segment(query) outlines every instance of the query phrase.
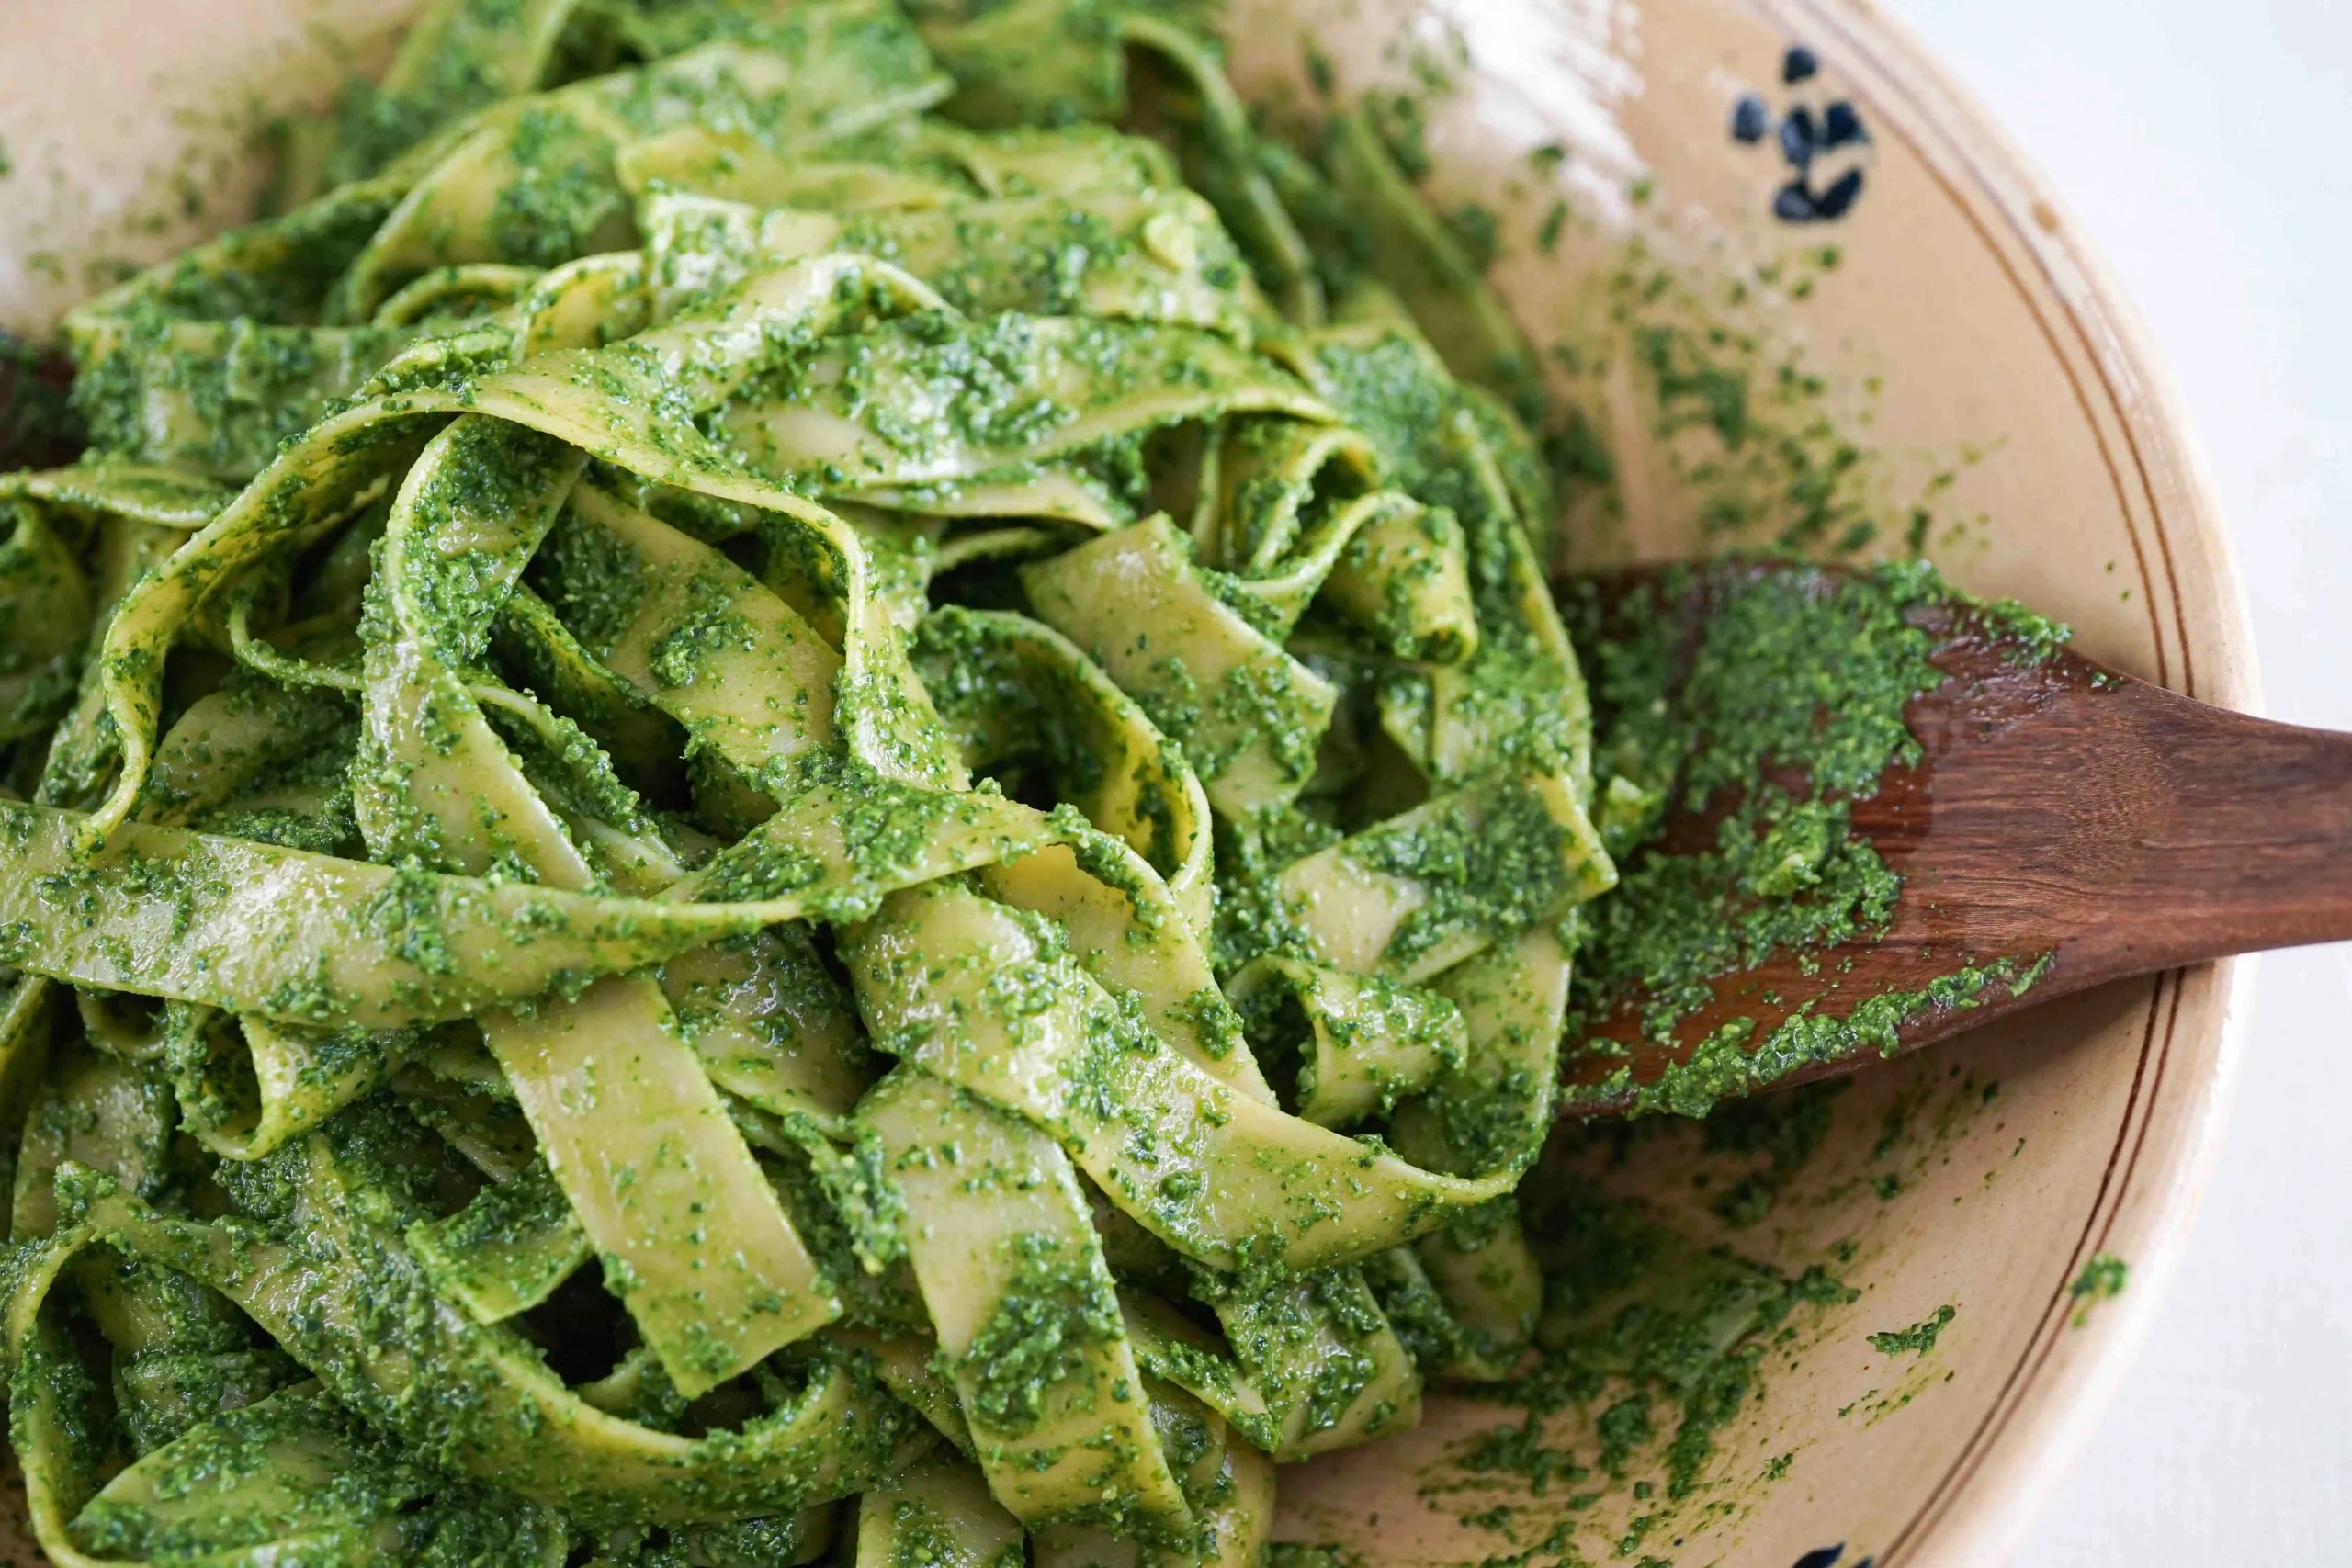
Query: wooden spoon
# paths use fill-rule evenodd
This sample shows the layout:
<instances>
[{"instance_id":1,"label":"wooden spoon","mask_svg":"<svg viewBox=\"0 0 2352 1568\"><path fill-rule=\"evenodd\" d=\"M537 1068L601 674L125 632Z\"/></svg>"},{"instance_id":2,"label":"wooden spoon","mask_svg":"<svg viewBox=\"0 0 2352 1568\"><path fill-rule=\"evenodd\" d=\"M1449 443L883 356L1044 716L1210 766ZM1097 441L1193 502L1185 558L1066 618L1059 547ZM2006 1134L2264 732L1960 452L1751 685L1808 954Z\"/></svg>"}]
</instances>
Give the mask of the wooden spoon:
<instances>
[{"instance_id":1,"label":"wooden spoon","mask_svg":"<svg viewBox=\"0 0 2352 1568\"><path fill-rule=\"evenodd\" d=\"M1852 827L1901 878L1900 897L1882 935L1805 954L1786 951L1711 982L1709 998L1656 1039L1644 1031L1645 996L1610 997L1567 1043L1563 1077L1568 1114L1611 1115L1648 1109L1701 1110L1705 1098L1844 1074L2026 1007L2095 986L2246 952L2352 938L2352 736L2270 723L2194 701L2060 649L2039 658L2020 658L2019 636L1981 610L1962 604L1916 607L1905 617L1933 638L1932 663L1948 678L1909 702L1905 717L1922 756L1882 773L1875 795L1852 802ZM1792 1015L1850 1021L1874 998L1874 1027L1831 1059L1755 1058ZM1746 1053L1745 1082L1673 1097L1695 1051L1708 1040L1719 1065L1730 1042ZM1710 583L1737 573L1806 574L1834 585L1836 570L1792 562L1745 560L1700 570L1689 614L1695 628ZM1651 844L1663 851L1711 840L1719 808L1672 812ZM1637 571L1595 580L1603 611L1656 573ZM1949 978L1973 969L1979 979L1955 987Z\"/></svg>"}]
</instances>

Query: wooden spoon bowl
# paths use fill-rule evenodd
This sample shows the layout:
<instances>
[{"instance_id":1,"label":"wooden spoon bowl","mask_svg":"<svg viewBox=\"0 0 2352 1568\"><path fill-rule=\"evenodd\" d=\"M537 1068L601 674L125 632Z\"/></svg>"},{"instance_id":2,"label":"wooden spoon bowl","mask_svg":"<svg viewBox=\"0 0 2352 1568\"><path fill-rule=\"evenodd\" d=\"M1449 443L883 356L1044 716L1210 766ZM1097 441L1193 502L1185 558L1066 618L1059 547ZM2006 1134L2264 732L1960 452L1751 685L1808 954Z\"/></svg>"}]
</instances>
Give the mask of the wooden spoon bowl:
<instances>
[{"instance_id":1,"label":"wooden spoon bowl","mask_svg":"<svg viewBox=\"0 0 2352 1568\"><path fill-rule=\"evenodd\" d=\"M1838 1054L1753 1066L1758 1088L1835 1077L2028 1006L2101 984L2245 952L2352 938L2352 736L2270 723L2187 698L2060 649L2025 649L2015 627L1965 603L1916 606L1907 617L1934 639L1931 661L1946 679L1911 699L1905 716L1920 757L1881 774L1875 793L1851 802L1851 822L1903 885L1891 920L1874 938L1807 952L1782 950L1711 982L1708 999L1663 1032L1645 1028L1645 995L1620 996L1571 1042L1564 1077L1571 1113L1603 1116L1657 1106L1657 1086L1726 1030L1751 1052L1794 1016L1856 1021L1856 1036ZM1692 615L1728 574L1806 574L1834 581L1835 570L1794 562L1743 560L1702 570ZM1669 852L1711 841L1720 808L1672 813L1647 850ZM1600 580L1605 604L1655 578L1638 570Z\"/></svg>"}]
</instances>

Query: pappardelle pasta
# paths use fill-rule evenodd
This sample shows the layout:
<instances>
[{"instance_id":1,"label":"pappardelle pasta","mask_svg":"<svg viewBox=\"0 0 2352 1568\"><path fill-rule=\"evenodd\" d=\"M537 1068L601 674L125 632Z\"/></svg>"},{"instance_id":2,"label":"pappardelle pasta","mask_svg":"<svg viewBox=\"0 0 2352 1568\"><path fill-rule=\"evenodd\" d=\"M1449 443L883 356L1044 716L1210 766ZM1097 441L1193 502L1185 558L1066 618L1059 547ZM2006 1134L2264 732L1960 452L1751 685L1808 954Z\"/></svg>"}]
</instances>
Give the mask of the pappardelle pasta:
<instances>
[{"instance_id":1,"label":"pappardelle pasta","mask_svg":"<svg viewBox=\"0 0 2352 1568\"><path fill-rule=\"evenodd\" d=\"M1273 1517L1276 1466L1409 1426L1428 1384L1506 1375L1541 1305L1512 1192L1547 1132L1577 908L1615 881L1593 827L1586 697L1532 542L1554 513L1525 345L1368 123L1342 111L1298 147L1253 129L1202 33L1173 7L1099 0L430 0L384 78L287 134L279 213L127 282L67 320L92 453L74 468L0 477L0 1073L16 1152L6 1324L10 1428L40 1542L55 1562L1001 1565L1255 1564Z\"/></svg>"}]
</instances>

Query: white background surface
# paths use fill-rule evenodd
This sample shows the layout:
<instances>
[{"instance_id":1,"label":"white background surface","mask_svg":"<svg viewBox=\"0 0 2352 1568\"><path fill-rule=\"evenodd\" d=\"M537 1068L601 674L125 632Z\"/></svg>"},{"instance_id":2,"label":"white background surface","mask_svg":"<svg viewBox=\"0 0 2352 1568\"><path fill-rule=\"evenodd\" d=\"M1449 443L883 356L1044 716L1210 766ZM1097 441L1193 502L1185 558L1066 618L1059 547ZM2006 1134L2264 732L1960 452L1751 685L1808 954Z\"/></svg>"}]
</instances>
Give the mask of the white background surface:
<instances>
[{"instance_id":1,"label":"white background surface","mask_svg":"<svg viewBox=\"0 0 2352 1568\"><path fill-rule=\"evenodd\" d=\"M2256 631L2270 716L2352 730L2352 5L2344 0L1884 0L1956 72L2040 165L2137 305L2185 398L2234 540ZM2028 1532L2015 1568L2340 1568L2352 1562L2352 946L2276 953L2261 961L2246 1062L2217 1168L2182 1267L2116 1399Z\"/></svg>"}]
</instances>

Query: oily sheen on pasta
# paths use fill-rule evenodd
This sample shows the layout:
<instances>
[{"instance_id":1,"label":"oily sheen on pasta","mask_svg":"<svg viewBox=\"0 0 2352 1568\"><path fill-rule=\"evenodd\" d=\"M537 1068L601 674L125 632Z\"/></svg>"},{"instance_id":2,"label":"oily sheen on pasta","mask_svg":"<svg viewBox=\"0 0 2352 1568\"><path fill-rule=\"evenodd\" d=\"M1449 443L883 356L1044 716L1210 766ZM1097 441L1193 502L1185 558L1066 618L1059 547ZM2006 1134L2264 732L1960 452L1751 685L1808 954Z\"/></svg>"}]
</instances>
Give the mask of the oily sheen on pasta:
<instances>
[{"instance_id":1,"label":"oily sheen on pasta","mask_svg":"<svg viewBox=\"0 0 2352 1568\"><path fill-rule=\"evenodd\" d=\"M1254 1565L1273 1516L1277 1465L1401 1428L1436 1382L1507 1375L1540 1304L1511 1191L1545 1134L1577 908L1615 880L1591 826L1585 694L1530 542L1552 514L1525 345L1363 119L1342 109L1292 146L1252 127L1190 18L1167 7L1061 0L901 9L886 0L433 0L384 77L287 134L278 212L83 305L66 322L92 450L76 467L0 478L0 1086L17 1144L5 1331L10 1429L40 1542L56 1563L794 1564Z\"/></svg>"}]
</instances>

